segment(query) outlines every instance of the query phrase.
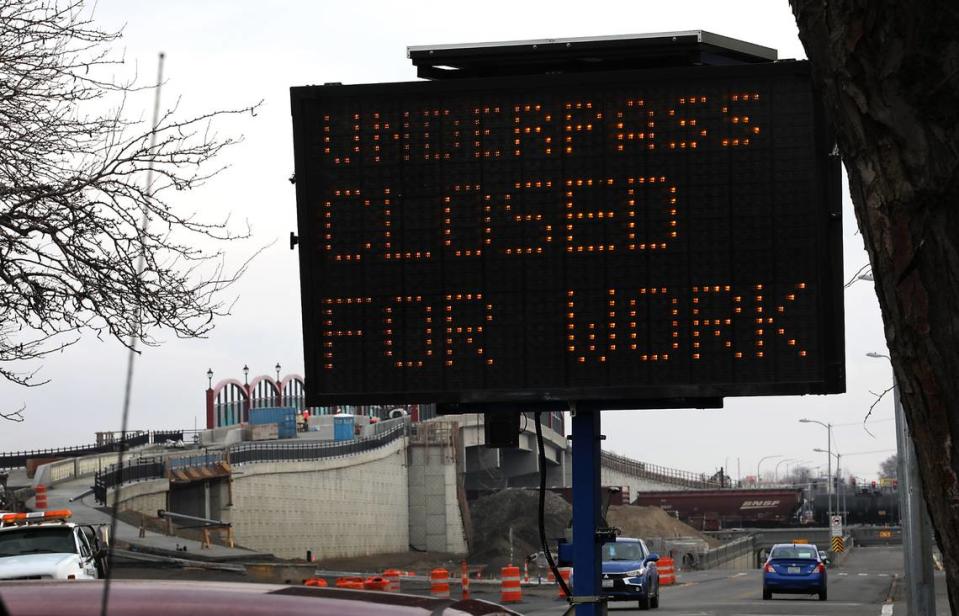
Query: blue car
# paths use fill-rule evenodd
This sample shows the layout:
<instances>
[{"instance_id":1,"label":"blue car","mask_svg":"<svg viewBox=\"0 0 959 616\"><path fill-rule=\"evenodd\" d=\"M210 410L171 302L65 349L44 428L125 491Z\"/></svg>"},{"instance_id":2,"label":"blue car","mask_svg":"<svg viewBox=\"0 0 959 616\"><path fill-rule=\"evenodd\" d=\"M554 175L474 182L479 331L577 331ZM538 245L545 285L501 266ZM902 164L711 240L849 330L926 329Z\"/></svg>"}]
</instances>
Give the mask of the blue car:
<instances>
[{"instance_id":1,"label":"blue car","mask_svg":"<svg viewBox=\"0 0 959 616\"><path fill-rule=\"evenodd\" d=\"M650 552L642 540L634 538L617 537L616 541L604 544L602 550L602 573L601 580L602 594L612 601L637 601L640 609L658 608L660 595L659 576L656 566L659 556Z\"/></svg>"},{"instance_id":2,"label":"blue car","mask_svg":"<svg viewBox=\"0 0 959 616\"><path fill-rule=\"evenodd\" d=\"M826 567L815 545L807 544L778 544L773 546L763 569L763 600L770 600L774 593L809 594L817 594L820 601L827 600L827 576Z\"/></svg>"}]
</instances>

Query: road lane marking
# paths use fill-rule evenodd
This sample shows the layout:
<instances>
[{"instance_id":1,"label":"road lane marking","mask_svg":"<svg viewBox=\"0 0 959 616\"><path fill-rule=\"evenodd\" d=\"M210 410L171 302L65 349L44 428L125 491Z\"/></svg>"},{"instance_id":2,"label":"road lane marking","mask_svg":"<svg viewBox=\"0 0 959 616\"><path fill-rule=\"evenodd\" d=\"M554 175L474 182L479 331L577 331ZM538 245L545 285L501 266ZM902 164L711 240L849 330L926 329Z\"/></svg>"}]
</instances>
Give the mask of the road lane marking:
<instances>
[{"instance_id":1,"label":"road lane marking","mask_svg":"<svg viewBox=\"0 0 959 616\"><path fill-rule=\"evenodd\" d=\"M870 575L867 573L859 573L858 576L863 577Z\"/></svg>"},{"instance_id":2,"label":"road lane marking","mask_svg":"<svg viewBox=\"0 0 959 616\"><path fill-rule=\"evenodd\" d=\"M892 603L887 604L883 605L881 611L880 616L893 616L893 611L894 607Z\"/></svg>"}]
</instances>

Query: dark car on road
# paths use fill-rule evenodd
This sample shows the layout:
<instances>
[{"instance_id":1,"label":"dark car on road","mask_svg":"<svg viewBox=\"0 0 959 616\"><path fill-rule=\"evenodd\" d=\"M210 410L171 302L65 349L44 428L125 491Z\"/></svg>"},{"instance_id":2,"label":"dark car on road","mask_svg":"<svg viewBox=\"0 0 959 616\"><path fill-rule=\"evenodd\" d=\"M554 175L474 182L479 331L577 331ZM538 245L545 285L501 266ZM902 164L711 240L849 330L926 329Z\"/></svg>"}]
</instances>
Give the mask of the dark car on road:
<instances>
[{"instance_id":1,"label":"dark car on road","mask_svg":"<svg viewBox=\"0 0 959 616\"><path fill-rule=\"evenodd\" d=\"M805 594L818 594L819 601L827 600L827 577L826 566L814 544L778 544L773 546L763 569L763 600L770 600L774 593Z\"/></svg>"},{"instance_id":2,"label":"dark car on road","mask_svg":"<svg viewBox=\"0 0 959 616\"><path fill-rule=\"evenodd\" d=\"M637 601L641 610L659 607L659 576L656 566L659 557L656 553L651 553L643 541L635 538L617 537L615 541L604 544L602 550L602 575L601 580L602 594L608 597L610 601Z\"/></svg>"}]
</instances>

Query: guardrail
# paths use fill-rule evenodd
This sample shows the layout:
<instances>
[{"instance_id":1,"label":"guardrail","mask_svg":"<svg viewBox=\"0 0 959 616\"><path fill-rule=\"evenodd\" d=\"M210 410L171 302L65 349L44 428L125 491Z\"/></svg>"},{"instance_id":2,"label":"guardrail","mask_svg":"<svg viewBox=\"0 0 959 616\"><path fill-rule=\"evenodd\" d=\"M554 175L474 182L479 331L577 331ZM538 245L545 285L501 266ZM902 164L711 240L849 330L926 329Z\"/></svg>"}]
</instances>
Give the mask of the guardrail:
<instances>
[{"instance_id":1,"label":"guardrail","mask_svg":"<svg viewBox=\"0 0 959 616\"><path fill-rule=\"evenodd\" d=\"M127 438L123 440L118 439L110 443L82 445L4 453L0 453L0 469L26 468L27 459L42 458L73 458L91 455L115 452L152 443L156 444L183 441L184 430L166 430L164 431L132 431L127 433Z\"/></svg>"},{"instance_id":2,"label":"guardrail","mask_svg":"<svg viewBox=\"0 0 959 616\"><path fill-rule=\"evenodd\" d=\"M693 563L693 567L699 569L709 569L716 568L726 563L747 553L753 553L755 546L754 537L750 536L729 542L718 547L711 549L700 555L697 560Z\"/></svg>"},{"instance_id":3,"label":"guardrail","mask_svg":"<svg viewBox=\"0 0 959 616\"><path fill-rule=\"evenodd\" d=\"M108 490L123 484L138 481L162 478L166 477L165 462L162 458L142 458L125 462L122 466L114 464L95 474L93 491L96 501L102 504L107 504L107 494Z\"/></svg>"},{"instance_id":4,"label":"guardrail","mask_svg":"<svg viewBox=\"0 0 959 616\"><path fill-rule=\"evenodd\" d=\"M675 485L679 485L690 488L707 489L713 489L722 487L719 481L708 480L705 474L699 474L642 462L612 453L604 451L601 454L601 464L607 468L638 477Z\"/></svg>"},{"instance_id":5,"label":"guardrail","mask_svg":"<svg viewBox=\"0 0 959 616\"><path fill-rule=\"evenodd\" d=\"M98 503L106 504L107 491L125 483L166 477L168 470L212 465L224 461L234 465L265 462L304 461L354 455L382 447L405 435L409 424L404 418L382 423L393 423L383 433L368 437L341 442L301 441L252 442L233 445L224 450L166 458L141 458L124 462L122 469L115 464L95 473L93 494Z\"/></svg>"},{"instance_id":6,"label":"guardrail","mask_svg":"<svg viewBox=\"0 0 959 616\"><path fill-rule=\"evenodd\" d=\"M227 455L226 451L220 450L221 451L207 452L192 455L176 456L171 456L166 459L168 469L172 471L184 468L210 466L218 463L227 461Z\"/></svg>"},{"instance_id":7,"label":"guardrail","mask_svg":"<svg viewBox=\"0 0 959 616\"><path fill-rule=\"evenodd\" d=\"M308 441L299 441L285 442L281 441L240 443L230 446L227 451L227 459L231 465L264 462L304 461L354 455L379 448L406 434L405 423L381 434L342 442Z\"/></svg>"}]
</instances>

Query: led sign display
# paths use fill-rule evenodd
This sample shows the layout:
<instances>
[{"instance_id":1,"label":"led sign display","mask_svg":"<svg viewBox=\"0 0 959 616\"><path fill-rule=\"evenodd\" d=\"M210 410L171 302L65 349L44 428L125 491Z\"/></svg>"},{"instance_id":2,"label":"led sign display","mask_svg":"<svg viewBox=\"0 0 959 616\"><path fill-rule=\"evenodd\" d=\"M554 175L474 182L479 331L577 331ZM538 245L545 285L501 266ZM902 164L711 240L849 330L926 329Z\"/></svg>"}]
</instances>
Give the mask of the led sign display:
<instances>
[{"instance_id":1,"label":"led sign display","mask_svg":"<svg viewBox=\"0 0 959 616\"><path fill-rule=\"evenodd\" d=\"M813 96L806 62L730 67L706 67L580 75L292 88L305 359L309 404L601 400L838 392L844 389L838 157L832 156L833 140Z\"/></svg>"}]
</instances>

